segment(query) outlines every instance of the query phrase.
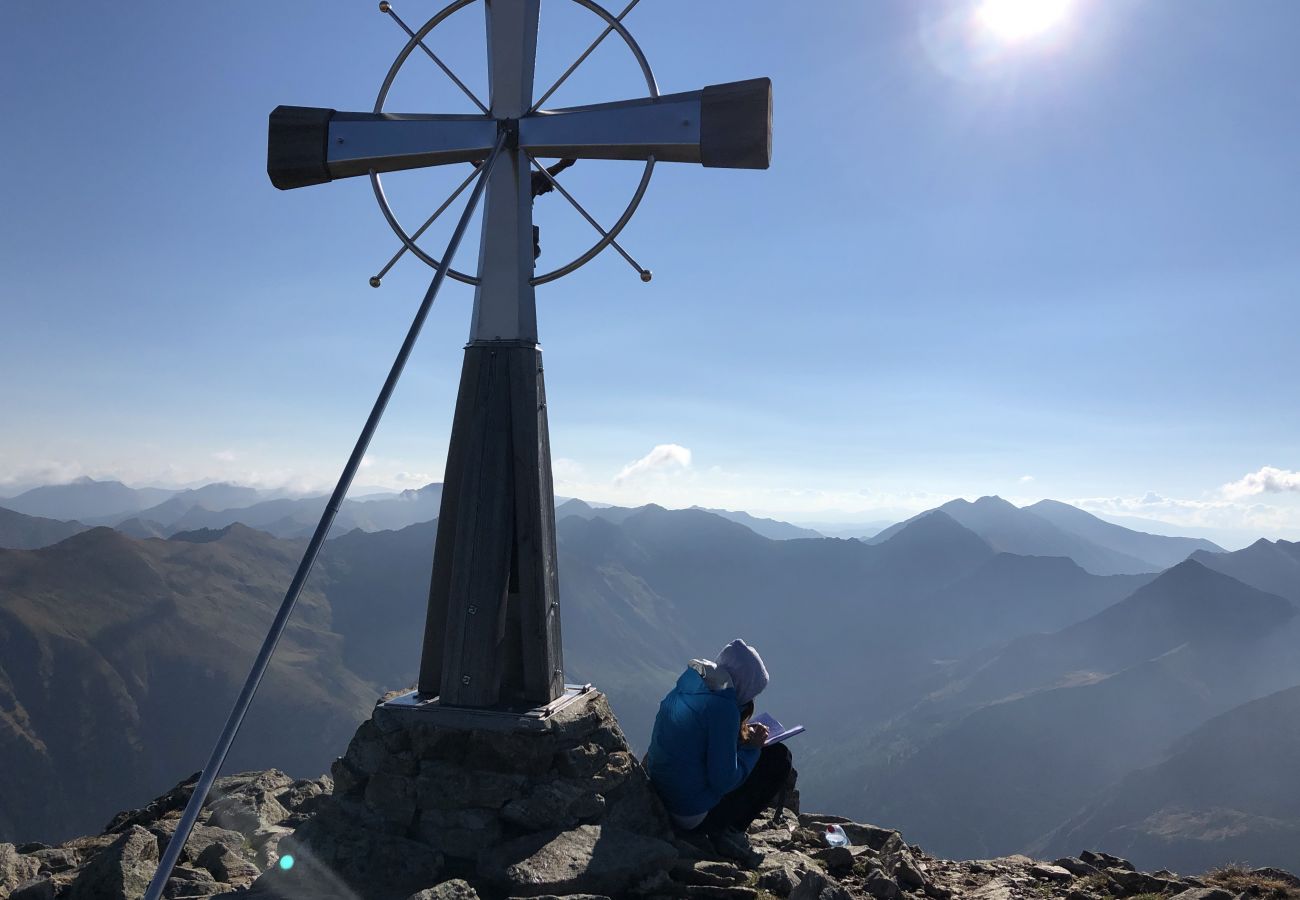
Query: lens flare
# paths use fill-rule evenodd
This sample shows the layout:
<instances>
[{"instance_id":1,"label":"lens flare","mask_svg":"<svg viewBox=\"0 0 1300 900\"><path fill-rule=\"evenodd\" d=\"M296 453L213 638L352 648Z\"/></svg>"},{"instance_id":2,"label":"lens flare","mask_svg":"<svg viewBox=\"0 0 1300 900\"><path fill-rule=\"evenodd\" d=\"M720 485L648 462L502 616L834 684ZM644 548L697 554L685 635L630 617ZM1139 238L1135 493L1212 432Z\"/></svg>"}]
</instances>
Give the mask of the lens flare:
<instances>
[{"instance_id":1,"label":"lens flare","mask_svg":"<svg viewBox=\"0 0 1300 900\"><path fill-rule=\"evenodd\" d=\"M293 868L295 861L293 855L287 854L280 857L278 863L280 868L286 871Z\"/></svg>"},{"instance_id":2,"label":"lens flare","mask_svg":"<svg viewBox=\"0 0 1300 900\"><path fill-rule=\"evenodd\" d=\"M1064 21L1070 10L1072 0L984 0L976 12L976 19L985 30L1004 41L1017 42L1030 39L1050 31Z\"/></svg>"}]
</instances>

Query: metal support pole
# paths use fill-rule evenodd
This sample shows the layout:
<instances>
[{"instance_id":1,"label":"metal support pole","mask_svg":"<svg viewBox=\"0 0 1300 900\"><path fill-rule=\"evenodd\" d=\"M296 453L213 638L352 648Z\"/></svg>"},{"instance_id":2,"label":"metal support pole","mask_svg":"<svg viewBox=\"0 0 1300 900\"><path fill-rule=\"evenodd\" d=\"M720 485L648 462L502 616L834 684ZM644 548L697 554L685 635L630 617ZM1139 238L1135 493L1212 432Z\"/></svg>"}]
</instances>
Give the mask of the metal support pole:
<instances>
[{"instance_id":1,"label":"metal support pole","mask_svg":"<svg viewBox=\"0 0 1300 900\"><path fill-rule=\"evenodd\" d=\"M241 725L304 585L375 432L421 330L505 142L506 134L502 132L486 163L424 298L314 533L250 672L196 785L189 801L145 894L144 900L160 900L162 893Z\"/></svg>"}]
</instances>

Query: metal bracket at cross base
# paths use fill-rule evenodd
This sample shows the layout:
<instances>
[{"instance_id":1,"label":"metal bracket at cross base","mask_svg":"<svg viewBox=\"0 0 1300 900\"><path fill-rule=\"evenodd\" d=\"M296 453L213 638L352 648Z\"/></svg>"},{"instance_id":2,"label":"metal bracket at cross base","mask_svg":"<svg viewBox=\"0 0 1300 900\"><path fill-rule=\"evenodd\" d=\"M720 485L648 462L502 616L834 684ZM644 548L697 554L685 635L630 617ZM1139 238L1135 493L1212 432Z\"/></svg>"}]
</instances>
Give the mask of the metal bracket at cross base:
<instances>
[{"instance_id":1,"label":"metal bracket at cross base","mask_svg":"<svg viewBox=\"0 0 1300 900\"><path fill-rule=\"evenodd\" d=\"M485 0L490 97L483 105L423 42L439 16L417 32L398 21L410 36L404 55L419 45L483 110L482 114L401 114L280 106L270 116L268 174L276 188L290 189L362 175L479 161L506 135L498 163L487 175L474 307L449 447L419 681L419 695L445 706L487 709L551 704L565 695L555 538L554 503L545 392L535 307L532 168L538 157L698 163L710 167L767 169L771 155L771 82L765 78L707 87L702 90L585 106L548 110L534 106L534 77L540 0ZM576 1L602 15L629 42L621 22L588 0ZM380 10L395 17L390 4Z\"/></svg>"}]
</instances>

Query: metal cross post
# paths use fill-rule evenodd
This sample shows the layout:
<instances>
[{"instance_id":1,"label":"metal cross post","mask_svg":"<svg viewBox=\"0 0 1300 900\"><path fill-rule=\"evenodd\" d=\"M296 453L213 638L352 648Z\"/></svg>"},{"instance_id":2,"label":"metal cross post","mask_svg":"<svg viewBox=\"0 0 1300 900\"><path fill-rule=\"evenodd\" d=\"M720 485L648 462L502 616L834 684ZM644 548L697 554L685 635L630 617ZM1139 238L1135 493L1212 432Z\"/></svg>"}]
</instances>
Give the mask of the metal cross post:
<instances>
[{"instance_id":1,"label":"metal cross post","mask_svg":"<svg viewBox=\"0 0 1300 900\"><path fill-rule=\"evenodd\" d=\"M590 0L573 0L607 20L604 36L616 30L640 58L652 92L648 98L553 110L538 108L592 51L588 50L537 103L533 98L540 0L485 0L490 97L484 105L423 41L446 16L474 0L456 0L417 32L405 26L386 1L379 6L411 36L370 114L281 106L270 117L268 172L275 186L286 189L368 174L406 249L420 252L395 223L378 187L378 173L484 160L503 136L505 149L487 175L477 276L475 300L448 452L418 691L444 705L481 709L550 703L564 693L552 478L544 384L534 292L543 279L534 274L533 170L540 158L635 160L647 163L647 174L656 161L699 163L710 167L767 168L771 150L771 84L767 78L713 86L697 91L660 97L641 55L620 21L636 1L615 18ZM381 109L395 69L418 47L431 57L483 111L474 115L390 114ZM611 243L635 264L613 240L644 192L645 178L625 217L607 233L549 174L542 173L603 235L596 251Z\"/></svg>"}]
</instances>

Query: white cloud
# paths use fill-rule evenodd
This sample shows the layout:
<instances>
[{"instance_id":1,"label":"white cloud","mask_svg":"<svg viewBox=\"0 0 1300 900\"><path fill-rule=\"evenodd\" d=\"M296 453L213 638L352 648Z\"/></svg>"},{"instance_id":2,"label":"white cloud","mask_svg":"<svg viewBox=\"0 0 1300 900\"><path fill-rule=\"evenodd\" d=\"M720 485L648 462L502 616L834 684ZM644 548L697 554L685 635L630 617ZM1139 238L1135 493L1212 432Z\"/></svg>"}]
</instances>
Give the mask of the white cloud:
<instances>
[{"instance_id":1,"label":"white cloud","mask_svg":"<svg viewBox=\"0 0 1300 900\"><path fill-rule=\"evenodd\" d=\"M1169 498L1148 490L1143 496L1128 497L1078 498L1065 501L1086 510L1103 515L1132 516L1159 521L1170 525L1249 532L1259 536L1280 536L1294 534L1300 527L1300 508L1241 502L1226 498L1198 499Z\"/></svg>"},{"instance_id":2,"label":"white cloud","mask_svg":"<svg viewBox=\"0 0 1300 900\"><path fill-rule=\"evenodd\" d=\"M1265 493L1273 493L1300 492L1300 472L1282 469L1270 466L1265 466L1254 472L1249 473L1238 480L1221 486L1221 493L1229 499L1237 500Z\"/></svg>"},{"instance_id":3,"label":"white cloud","mask_svg":"<svg viewBox=\"0 0 1300 900\"><path fill-rule=\"evenodd\" d=\"M585 473L581 464L571 458L560 457L552 459L552 471L554 479L558 483L568 484L580 482L584 477Z\"/></svg>"},{"instance_id":4,"label":"white cloud","mask_svg":"<svg viewBox=\"0 0 1300 900\"><path fill-rule=\"evenodd\" d=\"M689 469L692 461L692 455L689 449L676 444L662 444L654 447L648 454L624 467L614 479L615 484L621 484L629 480L651 472L662 472L678 469Z\"/></svg>"},{"instance_id":5,"label":"white cloud","mask_svg":"<svg viewBox=\"0 0 1300 900\"><path fill-rule=\"evenodd\" d=\"M41 485L65 484L83 476L101 474L97 472L93 473L79 462L71 461L45 461L18 467L11 467L7 464L0 466L0 487L7 492L17 492Z\"/></svg>"},{"instance_id":6,"label":"white cloud","mask_svg":"<svg viewBox=\"0 0 1300 900\"><path fill-rule=\"evenodd\" d=\"M1025 484L1032 483L1036 478L1032 475L1025 474L1027 475L1022 475L1019 479L1019 483Z\"/></svg>"},{"instance_id":7,"label":"white cloud","mask_svg":"<svg viewBox=\"0 0 1300 900\"><path fill-rule=\"evenodd\" d=\"M393 476L393 480L400 484L407 485L413 484L419 487L438 481L439 478L429 473L421 472L416 472L398 471Z\"/></svg>"},{"instance_id":8,"label":"white cloud","mask_svg":"<svg viewBox=\"0 0 1300 900\"><path fill-rule=\"evenodd\" d=\"M234 451L228 450L223 450L214 453L213 458L218 461L223 462L233 462L237 459L237 455Z\"/></svg>"}]
</instances>

